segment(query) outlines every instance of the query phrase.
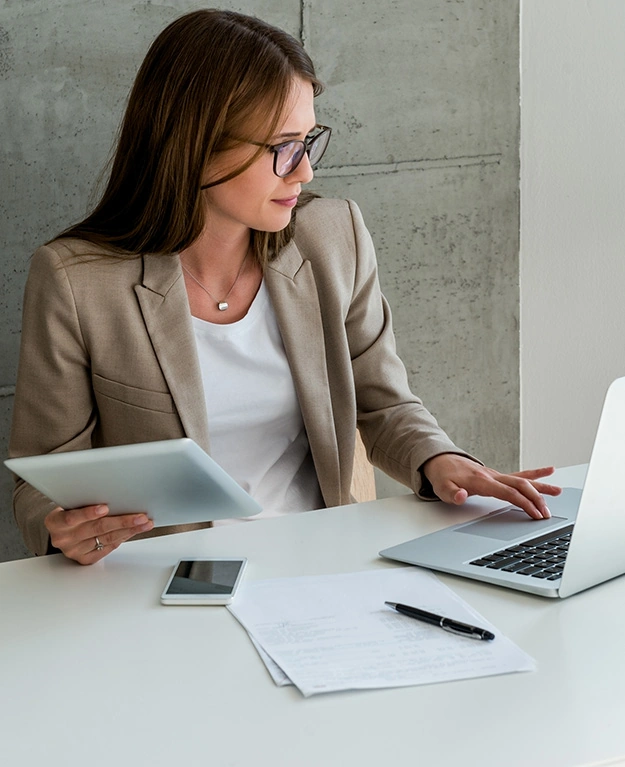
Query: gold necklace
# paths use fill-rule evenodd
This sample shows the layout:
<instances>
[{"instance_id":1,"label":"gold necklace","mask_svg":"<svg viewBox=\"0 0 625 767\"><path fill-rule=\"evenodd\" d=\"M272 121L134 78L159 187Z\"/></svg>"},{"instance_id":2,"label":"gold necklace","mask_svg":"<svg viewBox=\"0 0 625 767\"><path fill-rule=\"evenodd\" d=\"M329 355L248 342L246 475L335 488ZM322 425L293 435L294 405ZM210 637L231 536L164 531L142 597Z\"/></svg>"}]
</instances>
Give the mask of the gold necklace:
<instances>
[{"instance_id":1,"label":"gold necklace","mask_svg":"<svg viewBox=\"0 0 625 767\"><path fill-rule=\"evenodd\" d=\"M190 278L196 282L208 295L216 304L217 309L220 311L226 311L229 307L227 300L239 279L246 261L250 251L248 250L240 266L234 281L227 293L222 300L216 299L212 294L186 266L181 262L182 269L188 274Z\"/></svg>"}]
</instances>

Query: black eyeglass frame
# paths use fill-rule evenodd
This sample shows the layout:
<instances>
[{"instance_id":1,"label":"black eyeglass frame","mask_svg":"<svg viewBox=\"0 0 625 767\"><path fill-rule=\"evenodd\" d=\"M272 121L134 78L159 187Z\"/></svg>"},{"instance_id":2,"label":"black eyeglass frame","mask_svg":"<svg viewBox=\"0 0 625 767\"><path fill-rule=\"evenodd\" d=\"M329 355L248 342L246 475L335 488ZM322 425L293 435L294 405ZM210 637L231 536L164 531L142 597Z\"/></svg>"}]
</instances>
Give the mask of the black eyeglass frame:
<instances>
[{"instance_id":1,"label":"black eyeglass frame","mask_svg":"<svg viewBox=\"0 0 625 767\"><path fill-rule=\"evenodd\" d=\"M311 152L316 144L322 136L327 136L326 142L320 155L310 164L314 168L319 163L328 147L332 131L331 127L318 124L314 127L319 130L314 136L310 136L303 140L291 140L272 145L254 142L248 142L255 145L264 147L273 153L273 171L276 176L280 178L285 178L294 172L302 161L305 153L310 157ZM296 144L303 146L303 152L295 165L286 173L282 174L278 173L277 168L280 150L285 147Z\"/></svg>"}]
</instances>

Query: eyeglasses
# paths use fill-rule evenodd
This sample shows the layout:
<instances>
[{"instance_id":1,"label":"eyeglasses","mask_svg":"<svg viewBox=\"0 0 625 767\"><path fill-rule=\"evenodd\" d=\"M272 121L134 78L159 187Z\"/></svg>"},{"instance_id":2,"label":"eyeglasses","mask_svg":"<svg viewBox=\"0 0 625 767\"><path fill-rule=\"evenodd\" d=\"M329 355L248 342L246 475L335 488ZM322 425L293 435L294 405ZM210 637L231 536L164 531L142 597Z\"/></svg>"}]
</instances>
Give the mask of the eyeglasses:
<instances>
[{"instance_id":1,"label":"eyeglasses","mask_svg":"<svg viewBox=\"0 0 625 767\"><path fill-rule=\"evenodd\" d=\"M326 126L318 125L315 127L320 129L318 133L303 140L293 140L274 145L249 142L258 146L263 146L273 153L273 171L276 176L283 178L294 172L301 162L305 154L308 154L310 165L314 168L324 155L330 140L332 129Z\"/></svg>"},{"instance_id":2,"label":"eyeglasses","mask_svg":"<svg viewBox=\"0 0 625 767\"><path fill-rule=\"evenodd\" d=\"M273 171L276 176L283 178L294 172L301 162L305 154L308 154L310 165L314 168L324 155L330 140L332 129L326 126L317 125L318 133L303 140L292 140L274 145L250 141L244 142L257 146L265 148L273 154ZM233 177L236 173L218 181L205 184L200 187L203 191Z\"/></svg>"}]
</instances>

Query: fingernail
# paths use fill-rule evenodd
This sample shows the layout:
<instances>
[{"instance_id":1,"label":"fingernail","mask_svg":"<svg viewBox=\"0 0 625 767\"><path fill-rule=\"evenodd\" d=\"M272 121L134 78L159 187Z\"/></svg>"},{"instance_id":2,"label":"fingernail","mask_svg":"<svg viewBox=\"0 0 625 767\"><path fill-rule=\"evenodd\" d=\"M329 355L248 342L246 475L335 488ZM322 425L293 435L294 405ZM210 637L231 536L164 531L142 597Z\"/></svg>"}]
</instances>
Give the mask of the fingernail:
<instances>
[{"instance_id":1,"label":"fingernail","mask_svg":"<svg viewBox=\"0 0 625 767\"><path fill-rule=\"evenodd\" d=\"M548 507L545 506L544 508L543 515L544 518L549 518L551 517L551 513Z\"/></svg>"},{"instance_id":2,"label":"fingernail","mask_svg":"<svg viewBox=\"0 0 625 767\"><path fill-rule=\"evenodd\" d=\"M139 532L145 532L149 531L154 528L152 527L154 526L152 521L151 520L139 528Z\"/></svg>"},{"instance_id":3,"label":"fingernail","mask_svg":"<svg viewBox=\"0 0 625 767\"><path fill-rule=\"evenodd\" d=\"M98 505L95 510L95 512L97 516L101 516L105 515L108 511L108 509L106 505Z\"/></svg>"},{"instance_id":4,"label":"fingernail","mask_svg":"<svg viewBox=\"0 0 625 767\"><path fill-rule=\"evenodd\" d=\"M138 527L152 522L145 515L141 515L139 516L135 517L133 521L133 525Z\"/></svg>"}]
</instances>

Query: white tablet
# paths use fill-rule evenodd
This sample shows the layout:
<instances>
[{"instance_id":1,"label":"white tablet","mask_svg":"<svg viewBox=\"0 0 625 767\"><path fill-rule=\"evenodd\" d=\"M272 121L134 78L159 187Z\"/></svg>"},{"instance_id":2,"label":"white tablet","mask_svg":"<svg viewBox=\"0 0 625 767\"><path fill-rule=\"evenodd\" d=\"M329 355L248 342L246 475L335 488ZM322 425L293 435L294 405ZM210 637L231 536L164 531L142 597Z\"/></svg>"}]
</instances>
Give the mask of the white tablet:
<instances>
[{"instance_id":1,"label":"white tablet","mask_svg":"<svg viewBox=\"0 0 625 767\"><path fill-rule=\"evenodd\" d=\"M191 439L179 439L100 448L9 459L3 462L9 469L63 508L71 509L99 503L108 504L111 515L142 511L148 513L156 527L254 515L261 511L261 506L246 493L222 468Z\"/></svg>"}]
</instances>

